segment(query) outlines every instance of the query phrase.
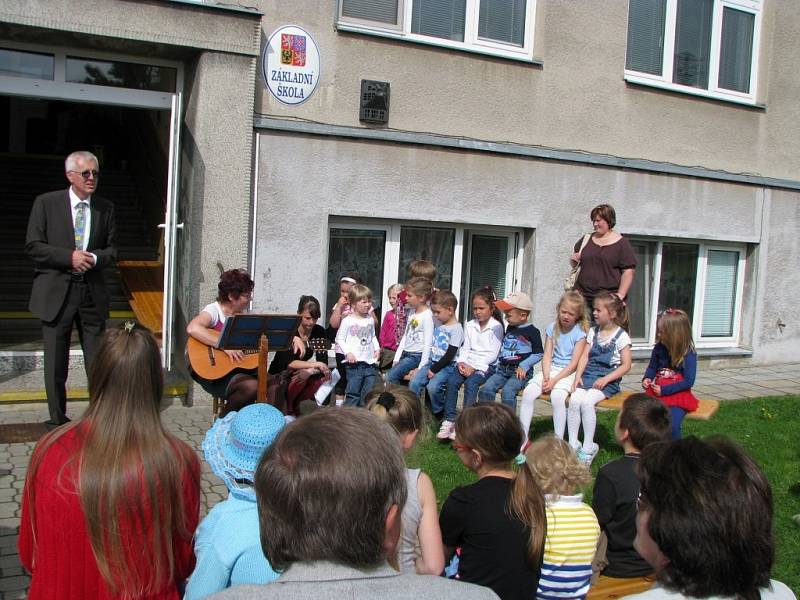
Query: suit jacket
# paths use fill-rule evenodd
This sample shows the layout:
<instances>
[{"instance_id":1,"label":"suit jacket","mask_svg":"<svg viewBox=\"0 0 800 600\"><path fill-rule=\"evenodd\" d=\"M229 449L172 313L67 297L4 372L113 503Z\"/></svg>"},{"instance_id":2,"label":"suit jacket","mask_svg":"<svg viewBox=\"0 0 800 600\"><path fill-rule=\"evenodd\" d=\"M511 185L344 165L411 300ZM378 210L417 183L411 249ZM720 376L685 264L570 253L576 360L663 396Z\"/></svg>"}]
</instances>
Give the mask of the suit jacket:
<instances>
[{"instance_id":1,"label":"suit jacket","mask_svg":"<svg viewBox=\"0 0 800 600\"><path fill-rule=\"evenodd\" d=\"M30 311L42 321L49 322L56 318L66 298L70 283L72 267L71 255L74 249L74 234L69 189L42 194L35 199L28 223L25 250L35 263L33 285L29 305ZM91 222L87 250L98 257L95 266L83 275L90 290L95 307L103 318L109 318L109 296L104 283L102 270L115 264L117 255L114 204L93 194L90 204Z\"/></svg>"},{"instance_id":2,"label":"suit jacket","mask_svg":"<svg viewBox=\"0 0 800 600\"><path fill-rule=\"evenodd\" d=\"M382 600L417 600L421 598L435 598L439 600L496 600L497 597L491 589L432 575L401 574L385 564L374 569L362 570L327 561L295 562L275 581L262 585L239 585L210 596L208 600L302 600L310 598L317 600L341 600L351 598L378 598Z\"/></svg>"}]
</instances>

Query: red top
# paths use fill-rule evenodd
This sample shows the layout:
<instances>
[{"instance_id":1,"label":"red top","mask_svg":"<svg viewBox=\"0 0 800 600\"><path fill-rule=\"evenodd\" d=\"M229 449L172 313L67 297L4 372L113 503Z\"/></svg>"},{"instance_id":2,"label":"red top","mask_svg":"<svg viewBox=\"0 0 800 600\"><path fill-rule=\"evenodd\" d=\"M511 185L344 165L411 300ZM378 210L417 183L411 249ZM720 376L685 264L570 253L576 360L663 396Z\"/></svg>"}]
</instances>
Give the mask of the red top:
<instances>
[{"instance_id":1,"label":"red top","mask_svg":"<svg viewBox=\"0 0 800 600\"><path fill-rule=\"evenodd\" d=\"M27 480L23 496L18 548L21 563L33 575L28 595L29 600L46 599L108 599L112 598L98 569L92 550L78 491L78 453L84 441L83 427L76 427L66 432L46 450L38 469L35 481ZM189 539L182 539L174 535L173 550L175 562L175 581L170 581L156 594L147 596L148 599L180 599L176 583L185 580L193 570L194 560L191 535L197 527L199 516L199 462L194 452L185 452L191 461L183 477L183 489L184 509L188 519ZM148 569L154 560L144 542L149 531L141 532L141 527L123 520L119 527L130 543L124 550L130 565L136 571ZM28 504L29 486L34 490L35 541Z\"/></svg>"}]
</instances>

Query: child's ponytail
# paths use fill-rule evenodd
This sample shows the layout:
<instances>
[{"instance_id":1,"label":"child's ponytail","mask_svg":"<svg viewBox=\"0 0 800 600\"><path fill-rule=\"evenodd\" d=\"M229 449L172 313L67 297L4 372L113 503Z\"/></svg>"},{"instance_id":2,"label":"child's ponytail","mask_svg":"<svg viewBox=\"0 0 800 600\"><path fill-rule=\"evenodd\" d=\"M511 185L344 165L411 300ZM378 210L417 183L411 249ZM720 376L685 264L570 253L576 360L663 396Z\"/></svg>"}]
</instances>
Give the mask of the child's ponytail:
<instances>
[{"instance_id":1,"label":"child's ponytail","mask_svg":"<svg viewBox=\"0 0 800 600\"><path fill-rule=\"evenodd\" d=\"M524 453L520 450L526 438L519 420L511 408L503 404L491 402L479 402L461 411L456 424L457 437L461 443L479 452L486 464L507 468L512 462L518 466L517 472L512 484L508 502L508 511L531 531L527 551L527 557L532 568L538 570L543 551L546 529L545 499L530 470L526 463Z\"/></svg>"},{"instance_id":2,"label":"child's ponytail","mask_svg":"<svg viewBox=\"0 0 800 600\"><path fill-rule=\"evenodd\" d=\"M603 302L614 315L613 322L627 332L630 330L630 318L628 309L625 303L618 294L604 290L595 295L595 300L599 300Z\"/></svg>"},{"instance_id":3,"label":"child's ponytail","mask_svg":"<svg viewBox=\"0 0 800 600\"><path fill-rule=\"evenodd\" d=\"M510 500L510 507L514 515L529 528L530 532L527 553L528 563L537 570L542 557L547 527L545 504L545 498L525 458L523 452L517 456L521 458L517 473L512 485Z\"/></svg>"}]
</instances>

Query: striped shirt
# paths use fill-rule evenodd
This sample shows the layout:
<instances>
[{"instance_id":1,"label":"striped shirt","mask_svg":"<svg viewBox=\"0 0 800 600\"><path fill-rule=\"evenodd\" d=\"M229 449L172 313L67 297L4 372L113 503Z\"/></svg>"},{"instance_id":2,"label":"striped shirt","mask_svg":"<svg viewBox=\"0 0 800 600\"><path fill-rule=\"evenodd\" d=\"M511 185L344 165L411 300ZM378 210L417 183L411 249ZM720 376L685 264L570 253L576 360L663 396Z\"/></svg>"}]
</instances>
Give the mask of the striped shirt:
<instances>
[{"instance_id":1,"label":"striped shirt","mask_svg":"<svg viewBox=\"0 0 800 600\"><path fill-rule=\"evenodd\" d=\"M541 574L537 592L537 599L545 600L584 599L589 589L592 572L592 563L595 553L600 530L597 519L591 507L584 503L582 493L572 496L563 496L556 498L547 494L547 529Z\"/></svg>"}]
</instances>

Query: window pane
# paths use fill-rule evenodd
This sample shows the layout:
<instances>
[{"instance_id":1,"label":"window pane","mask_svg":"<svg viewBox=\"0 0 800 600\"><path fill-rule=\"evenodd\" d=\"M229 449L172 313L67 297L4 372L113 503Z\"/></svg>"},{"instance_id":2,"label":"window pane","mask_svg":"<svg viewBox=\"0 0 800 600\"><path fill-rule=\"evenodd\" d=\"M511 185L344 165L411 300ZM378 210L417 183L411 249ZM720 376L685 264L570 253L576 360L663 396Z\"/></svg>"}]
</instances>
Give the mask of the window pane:
<instances>
[{"instance_id":1,"label":"window pane","mask_svg":"<svg viewBox=\"0 0 800 600\"><path fill-rule=\"evenodd\" d=\"M755 15L750 13L725 7L723 13L720 56L720 67L718 83L718 87L746 93L750 92L750 83Z\"/></svg>"},{"instance_id":2,"label":"window pane","mask_svg":"<svg viewBox=\"0 0 800 600\"><path fill-rule=\"evenodd\" d=\"M698 249L697 245L663 243L659 301L658 312L668 308L682 309L691 317L694 311Z\"/></svg>"},{"instance_id":3,"label":"window pane","mask_svg":"<svg viewBox=\"0 0 800 600\"><path fill-rule=\"evenodd\" d=\"M701 333L702 337L729 337L733 335L733 320L735 304L737 272L738 267L739 253L734 251L709 250L706 265L706 279L704 289L703 317Z\"/></svg>"},{"instance_id":4,"label":"window pane","mask_svg":"<svg viewBox=\"0 0 800 600\"><path fill-rule=\"evenodd\" d=\"M471 240L471 254L468 277L469 286L463 295L462 307L467 312L461 312L471 317L471 309L468 305L470 296L475 289L488 285L492 286L497 298L503 298L506 294L506 275L508 256L508 237L481 235L472 235Z\"/></svg>"},{"instance_id":5,"label":"window pane","mask_svg":"<svg viewBox=\"0 0 800 600\"><path fill-rule=\"evenodd\" d=\"M54 56L52 55L6 49L0 49L0 75L7 76L52 80L54 77Z\"/></svg>"},{"instance_id":6,"label":"window pane","mask_svg":"<svg viewBox=\"0 0 800 600\"><path fill-rule=\"evenodd\" d=\"M498 41L520 46L524 45L524 32L526 0L481 0L480 4L478 34L480 38Z\"/></svg>"},{"instance_id":7,"label":"window pane","mask_svg":"<svg viewBox=\"0 0 800 600\"><path fill-rule=\"evenodd\" d=\"M630 70L658 75L662 75L665 22L666 0L630 0L628 23L628 30L626 68Z\"/></svg>"},{"instance_id":8,"label":"window pane","mask_svg":"<svg viewBox=\"0 0 800 600\"><path fill-rule=\"evenodd\" d=\"M342 16L347 17L375 21L395 25L397 24L398 16L398 0L342 0Z\"/></svg>"},{"instance_id":9,"label":"window pane","mask_svg":"<svg viewBox=\"0 0 800 600\"><path fill-rule=\"evenodd\" d=\"M455 233L454 229L413 227L401 227L399 276L404 279L408 271L408 265L415 260L428 260L437 267L437 277L434 283L437 288L444 289L451 289L452 284L453 260Z\"/></svg>"},{"instance_id":10,"label":"window pane","mask_svg":"<svg viewBox=\"0 0 800 600\"><path fill-rule=\"evenodd\" d=\"M673 77L673 83L706 89L708 88L708 78L713 10L713 0L678 0L676 25Z\"/></svg>"},{"instance_id":11,"label":"window pane","mask_svg":"<svg viewBox=\"0 0 800 600\"><path fill-rule=\"evenodd\" d=\"M655 244L651 242L637 241L631 241L637 261L637 266L632 286L628 293L628 304L630 311L631 327L630 334L633 339L640 340L649 340L649 333L650 318L652 307L651 293L653 281L653 263L655 252Z\"/></svg>"},{"instance_id":12,"label":"window pane","mask_svg":"<svg viewBox=\"0 0 800 600\"><path fill-rule=\"evenodd\" d=\"M413 0L411 29L412 33L459 41L463 41L465 24L466 0Z\"/></svg>"},{"instance_id":13,"label":"window pane","mask_svg":"<svg viewBox=\"0 0 800 600\"><path fill-rule=\"evenodd\" d=\"M358 279L372 290L375 309L379 315L384 295L383 285L384 273L384 254L386 233L381 230L344 229L332 228L330 233L327 280L327 311L324 316L326 320L339 296L339 280L342 275L352 271L358 275Z\"/></svg>"},{"instance_id":14,"label":"window pane","mask_svg":"<svg viewBox=\"0 0 800 600\"><path fill-rule=\"evenodd\" d=\"M156 91L171 92L176 92L177 69L168 67L113 61L106 61L73 57L67 57L66 68L66 78L67 82Z\"/></svg>"}]
</instances>

